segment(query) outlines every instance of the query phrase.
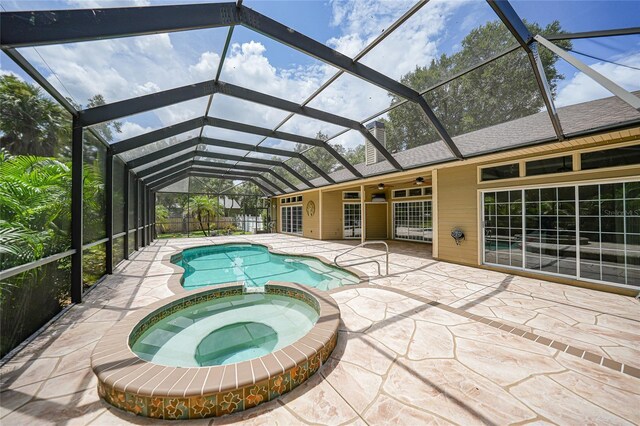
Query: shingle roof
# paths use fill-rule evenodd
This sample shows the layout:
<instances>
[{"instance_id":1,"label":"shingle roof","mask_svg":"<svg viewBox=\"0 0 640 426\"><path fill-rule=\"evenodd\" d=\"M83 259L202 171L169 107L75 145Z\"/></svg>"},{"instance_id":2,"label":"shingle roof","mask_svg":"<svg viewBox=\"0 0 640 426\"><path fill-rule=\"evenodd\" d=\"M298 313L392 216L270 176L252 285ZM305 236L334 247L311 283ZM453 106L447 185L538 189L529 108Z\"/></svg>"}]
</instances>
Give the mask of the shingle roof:
<instances>
[{"instance_id":1,"label":"shingle roof","mask_svg":"<svg viewBox=\"0 0 640 426\"><path fill-rule=\"evenodd\" d=\"M536 114L457 136L452 138L464 156L473 156L557 140L550 120L546 110ZM589 131L616 124L640 124L640 113L619 98L614 96L564 107L557 109L565 136ZM410 168L456 160L442 141L438 141L392 154L404 168ZM396 171L386 160L370 165L363 163L355 165L355 168L365 176L373 176ZM337 182L353 179L353 175L347 169L341 169L329 174ZM311 181L314 185L321 186L328 183L324 178L317 178ZM633 94L640 95L640 91Z\"/></svg>"}]
</instances>

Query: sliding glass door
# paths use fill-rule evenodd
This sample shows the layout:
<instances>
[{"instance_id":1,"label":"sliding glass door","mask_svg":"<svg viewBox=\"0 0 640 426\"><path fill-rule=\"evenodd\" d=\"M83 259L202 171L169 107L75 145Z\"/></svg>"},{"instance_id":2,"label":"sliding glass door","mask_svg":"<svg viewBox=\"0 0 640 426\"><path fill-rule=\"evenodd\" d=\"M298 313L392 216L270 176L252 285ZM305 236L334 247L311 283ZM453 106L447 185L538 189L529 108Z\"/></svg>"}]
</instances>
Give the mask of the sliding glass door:
<instances>
[{"instance_id":1,"label":"sliding glass door","mask_svg":"<svg viewBox=\"0 0 640 426\"><path fill-rule=\"evenodd\" d=\"M507 266L577 278L640 287L640 181L602 183L510 190L488 191L483 193L483 228L484 263Z\"/></svg>"}]
</instances>

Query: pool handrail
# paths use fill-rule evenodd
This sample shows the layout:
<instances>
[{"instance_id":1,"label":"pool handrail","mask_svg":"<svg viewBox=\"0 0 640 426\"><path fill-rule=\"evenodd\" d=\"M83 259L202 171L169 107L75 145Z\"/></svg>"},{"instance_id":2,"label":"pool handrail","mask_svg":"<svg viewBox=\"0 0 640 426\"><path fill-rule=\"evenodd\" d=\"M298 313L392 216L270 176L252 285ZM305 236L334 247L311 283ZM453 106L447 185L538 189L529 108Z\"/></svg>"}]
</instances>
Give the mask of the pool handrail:
<instances>
[{"instance_id":1,"label":"pool handrail","mask_svg":"<svg viewBox=\"0 0 640 426\"><path fill-rule=\"evenodd\" d=\"M389 275L389 249L388 244L384 241L377 240L375 241L366 241L339 254L335 257L333 263L338 267L342 266L338 264L338 258L358 248L364 247L368 245L385 245L386 267L386 274L384 275ZM375 263L378 267L378 275L381 276L380 261L371 259L361 262L355 263L351 263L344 266L353 266L365 264L370 263Z\"/></svg>"}]
</instances>

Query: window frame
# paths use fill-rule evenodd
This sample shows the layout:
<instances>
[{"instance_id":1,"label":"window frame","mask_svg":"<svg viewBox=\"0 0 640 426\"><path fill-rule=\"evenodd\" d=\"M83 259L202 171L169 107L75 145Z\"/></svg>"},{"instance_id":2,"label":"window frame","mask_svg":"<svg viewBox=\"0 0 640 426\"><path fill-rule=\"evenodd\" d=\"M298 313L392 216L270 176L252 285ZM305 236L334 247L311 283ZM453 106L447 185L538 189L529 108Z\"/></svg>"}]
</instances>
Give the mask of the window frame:
<instances>
[{"instance_id":1,"label":"window frame","mask_svg":"<svg viewBox=\"0 0 640 426\"><path fill-rule=\"evenodd\" d=\"M636 290L640 289L640 286L636 286L608 281L598 280L583 277L580 272L580 249L579 238L580 234L579 195L579 188L584 186L614 184L615 183L630 183L640 181L637 177L628 176L624 177L600 179L576 180L565 182L556 182L541 184L530 184L478 189L478 225L479 238L478 239L478 254L479 264L498 269L521 271L534 274L544 275L592 283L607 286ZM576 242L576 265L577 263L576 275L569 275L539 270L534 270L526 268L526 261L523 256L523 267L517 267L486 262L484 245L485 237L484 193L521 190L524 197L524 191L528 189L561 188L559 187L574 187L576 192L575 201L576 235L578 239ZM526 209L522 208L523 220L522 229L525 229L524 217ZM602 229L598 233L603 234ZM526 250L523 244L523 252Z\"/></svg>"},{"instance_id":2,"label":"window frame","mask_svg":"<svg viewBox=\"0 0 640 426\"><path fill-rule=\"evenodd\" d=\"M292 205L280 206L280 232L282 233L296 235L303 235L304 229L302 210L302 204L296 204ZM292 209L300 209L300 215L299 213L300 223L300 227L299 232L294 232L294 217L295 217L292 213ZM284 210L288 210L287 215L287 221L284 220L285 215Z\"/></svg>"}]
</instances>

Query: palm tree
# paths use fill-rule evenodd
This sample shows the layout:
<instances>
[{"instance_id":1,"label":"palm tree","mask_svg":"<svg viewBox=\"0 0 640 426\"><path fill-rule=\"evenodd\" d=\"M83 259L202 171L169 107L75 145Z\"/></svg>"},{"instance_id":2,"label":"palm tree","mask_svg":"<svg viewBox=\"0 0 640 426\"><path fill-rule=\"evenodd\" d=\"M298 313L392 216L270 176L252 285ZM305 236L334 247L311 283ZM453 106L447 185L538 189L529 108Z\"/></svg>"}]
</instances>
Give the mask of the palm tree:
<instances>
[{"instance_id":1,"label":"palm tree","mask_svg":"<svg viewBox=\"0 0 640 426\"><path fill-rule=\"evenodd\" d=\"M217 198L211 198L207 196L195 196L190 199L190 215L198 221L201 229L205 237L208 236L210 219L222 214L222 207L219 203ZM208 220L206 232L205 230L203 220L206 216Z\"/></svg>"},{"instance_id":2,"label":"palm tree","mask_svg":"<svg viewBox=\"0 0 640 426\"><path fill-rule=\"evenodd\" d=\"M70 245L70 166L55 159L32 156L12 156L0 149L0 213L0 229L3 236L0 240L0 269L4 269L67 250ZM15 246L23 248L18 253Z\"/></svg>"},{"instance_id":3,"label":"palm tree","mask_svg":"<svg viewBox=\"0 0 640 426\"><path fill-rule=\"evenodd\" d=\"M31 155L52 157L63 152L63 147L70 145L71 123L71 117L60 105L45 96L39 87L25 82L12 75L2 75L0 79L0 131L4 134L0 137L1 145L14 155Z\"/></svg>"}]
</instances>

